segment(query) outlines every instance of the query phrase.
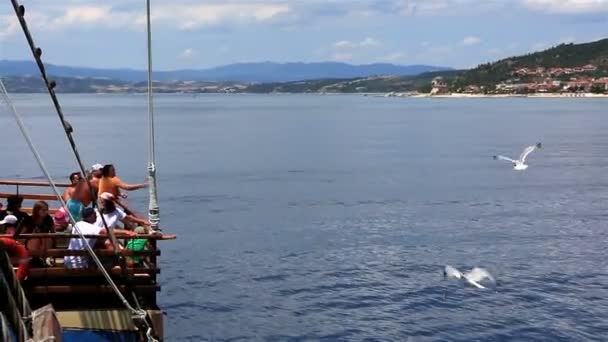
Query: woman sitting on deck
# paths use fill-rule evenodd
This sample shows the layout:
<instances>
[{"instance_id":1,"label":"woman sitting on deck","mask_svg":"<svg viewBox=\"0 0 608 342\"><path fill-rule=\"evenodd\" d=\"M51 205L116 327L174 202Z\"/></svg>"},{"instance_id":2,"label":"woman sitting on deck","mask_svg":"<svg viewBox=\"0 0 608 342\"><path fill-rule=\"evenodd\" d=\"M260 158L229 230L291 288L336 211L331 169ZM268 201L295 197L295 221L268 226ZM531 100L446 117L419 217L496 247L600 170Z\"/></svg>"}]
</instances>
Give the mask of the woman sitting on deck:
<instances>
[{"instance_id":1,"label":"woman sitting on deck","mask_svg":"<svg viewBox=\"0 0 608 342\"><path fill-rule=\"evenodd\" d=\"M32 216L24 220L21 226L18 230L17 235L23 233L27 234L34 233L55 233L54 221L48 212L49 208L48 204L44 201L39 201L34 204L32 212ZM35 251L45 252L49 249L53 248L53 239L49 238L35 238L27 241L26 245L28 250ZM36 258L32 260L33 265L44 266L42 259ZM53 266L54 262L52 258L46 258L46 265Z\"/></svg>"}]
</instances>

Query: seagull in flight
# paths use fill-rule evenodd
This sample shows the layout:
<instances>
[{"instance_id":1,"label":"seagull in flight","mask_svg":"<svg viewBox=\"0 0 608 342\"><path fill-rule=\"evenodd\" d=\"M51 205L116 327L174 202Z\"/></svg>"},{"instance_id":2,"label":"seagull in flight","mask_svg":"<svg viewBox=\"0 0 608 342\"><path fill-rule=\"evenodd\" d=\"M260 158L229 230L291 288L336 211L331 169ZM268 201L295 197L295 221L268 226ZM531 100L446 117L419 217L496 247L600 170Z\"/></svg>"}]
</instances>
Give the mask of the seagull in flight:
<instances>
[{"instance_id":1,"label":"seagull in flight","mask_svg":"<svg viewBox=\"0 0 608 342\"><path fill-rule=\"evenodd\" d=\"M487 288L481 284L483 281L488 280L491 284L495 284L496 282L494 278L486 269L477 267L473 268L470 272L463 273L448 264L444 269L443 274L445 278L452 279L457 279L466 281L469 284L477 288L483 289Z\"/></svg>"},{"instance_id":2,"label":"seagull in flight","mask_svg":"<svg viewBox=\"0 0 608 342\"><path fill-rule=\"evenodd\" d=\"M499 155L493 157L494 160L503 160L511 162L514 166L514 170L520 171L527 170L528 166L525 162L529 154L533 152L533 151L542 147L542 143L537 143L537 144L526 147L520 156L518 160L514 160L508 157L503 156Z\"/></svg>"}]
</instances>

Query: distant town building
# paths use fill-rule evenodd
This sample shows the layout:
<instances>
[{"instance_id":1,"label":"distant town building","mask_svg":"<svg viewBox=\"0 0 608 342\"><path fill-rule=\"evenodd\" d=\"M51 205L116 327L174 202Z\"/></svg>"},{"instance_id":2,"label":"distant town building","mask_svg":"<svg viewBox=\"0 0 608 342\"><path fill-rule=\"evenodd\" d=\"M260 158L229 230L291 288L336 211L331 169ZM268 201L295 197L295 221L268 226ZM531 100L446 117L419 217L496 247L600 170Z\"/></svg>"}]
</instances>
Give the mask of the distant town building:
<instances>
[{"instance_id":1,"label":"distant town building","mask_svg":"<svg viewBox=\"0 0 608 342\"><path fill-rule=\"evenodd\" d=\"M435 77L432 81L431 85L432 85L431 95L435 95L444 94L448 93L448 85L446 81L442 77L438 76L440 77Z\"/></svg>"}]
</instances>

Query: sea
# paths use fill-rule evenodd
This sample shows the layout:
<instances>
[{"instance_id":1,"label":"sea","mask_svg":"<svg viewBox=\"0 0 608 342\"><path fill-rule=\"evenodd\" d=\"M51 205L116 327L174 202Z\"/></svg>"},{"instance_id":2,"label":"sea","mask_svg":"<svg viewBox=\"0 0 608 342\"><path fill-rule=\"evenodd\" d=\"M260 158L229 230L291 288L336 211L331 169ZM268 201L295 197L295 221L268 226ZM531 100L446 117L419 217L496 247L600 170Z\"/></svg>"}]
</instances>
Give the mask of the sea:
<instances>
[{"instance_id":1,"label":"sea","mask_svg":"<svg viewBox=\"0 0 608 342\"><path fill-rule=\"evenodd\" d=\"M160 304L165 313L166 341L608 341L607 205L608 201L608 102L604 99L541 99L522 98L484 99L385 98L356 95L162 95L155 96L155 135L161 220L164 232L177 234L177 240L162 242ZM137 183L145 181L148 156L148 121L146 95L62 94L58 97L85 165L113 163L124 182ZM13 100L45 164L56 181L65 181L78 166L47 94L11 94ZM0 120L2 145L0 177L12 179L45 179L8 109L2 106ZM493 275L497 283L483 290L443 277L442 270L448 264L464 272L481 266ZM540 141L543 147L529 155L527 171L516 172L508 162L492 160L497 153L517 158L524 148ZM147 191L130 191L128 202L141 212L146 212Z\"/></svg>"}]
</instances>

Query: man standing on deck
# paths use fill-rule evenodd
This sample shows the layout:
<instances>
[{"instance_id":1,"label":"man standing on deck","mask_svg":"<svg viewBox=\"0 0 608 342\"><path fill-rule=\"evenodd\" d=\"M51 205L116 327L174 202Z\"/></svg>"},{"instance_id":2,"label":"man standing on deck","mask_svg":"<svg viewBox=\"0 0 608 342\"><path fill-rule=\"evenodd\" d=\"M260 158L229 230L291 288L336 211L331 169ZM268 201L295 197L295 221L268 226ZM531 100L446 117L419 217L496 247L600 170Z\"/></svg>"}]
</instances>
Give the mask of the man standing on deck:
<instances>
[{"instance_id":1,"label":"man standing on deck","mask_svg":"<svg viewBox=\"0 0 608 342\"><path fill-rule=\"evenodd\" d=\"M74 192L77 184L82 178L82 176L80 172L72 172L74 173L70 174L69 179L71 184L64 192L63 196L63 200L67 202Z\"/></svg>"},{"instance_id":2,"label":"man standing on deck","mask_svg":"<svg viewBox=\"0 0 608 342\"><path fill-rule=\"evenodd\" d=\"M91 167L91 171L92 177L90 181L96 192L99 186L99 181L101 180L102 176L102 172L103 166L100 164L95 164Z\"/></svg>"},{"instance_id":3,"label":"man standing on deck","mask_svg":"<svg viewBox=\"0 0 608 342\"><path fill-rule=\"evenodd\" d=\"M82 213L83 209L90 205L92 201L92 194L87 182L82 178L76 185L73 193L71 198L66 203L68 209L70 213L74 218L76 222L80 221L82 218Z\"/></svg>"},{"instance_id":4,"label":"man standing on deck","mask_svg":"<svg viewBox=\"0 0 608 342\"><path fill-rule=\"evenodd\" d=\"M112 164L108 164L103 167L102 172L102 177L99 181L98 192L99 195L106 192L112 194L116 198L120 197L127 198L126 194L122 195L121 196L120 189L130 191L145 188L149 185L147 183L137 184L128 184L123 182L116 174L114 166Z\"/></svg>"}]
</instances>

